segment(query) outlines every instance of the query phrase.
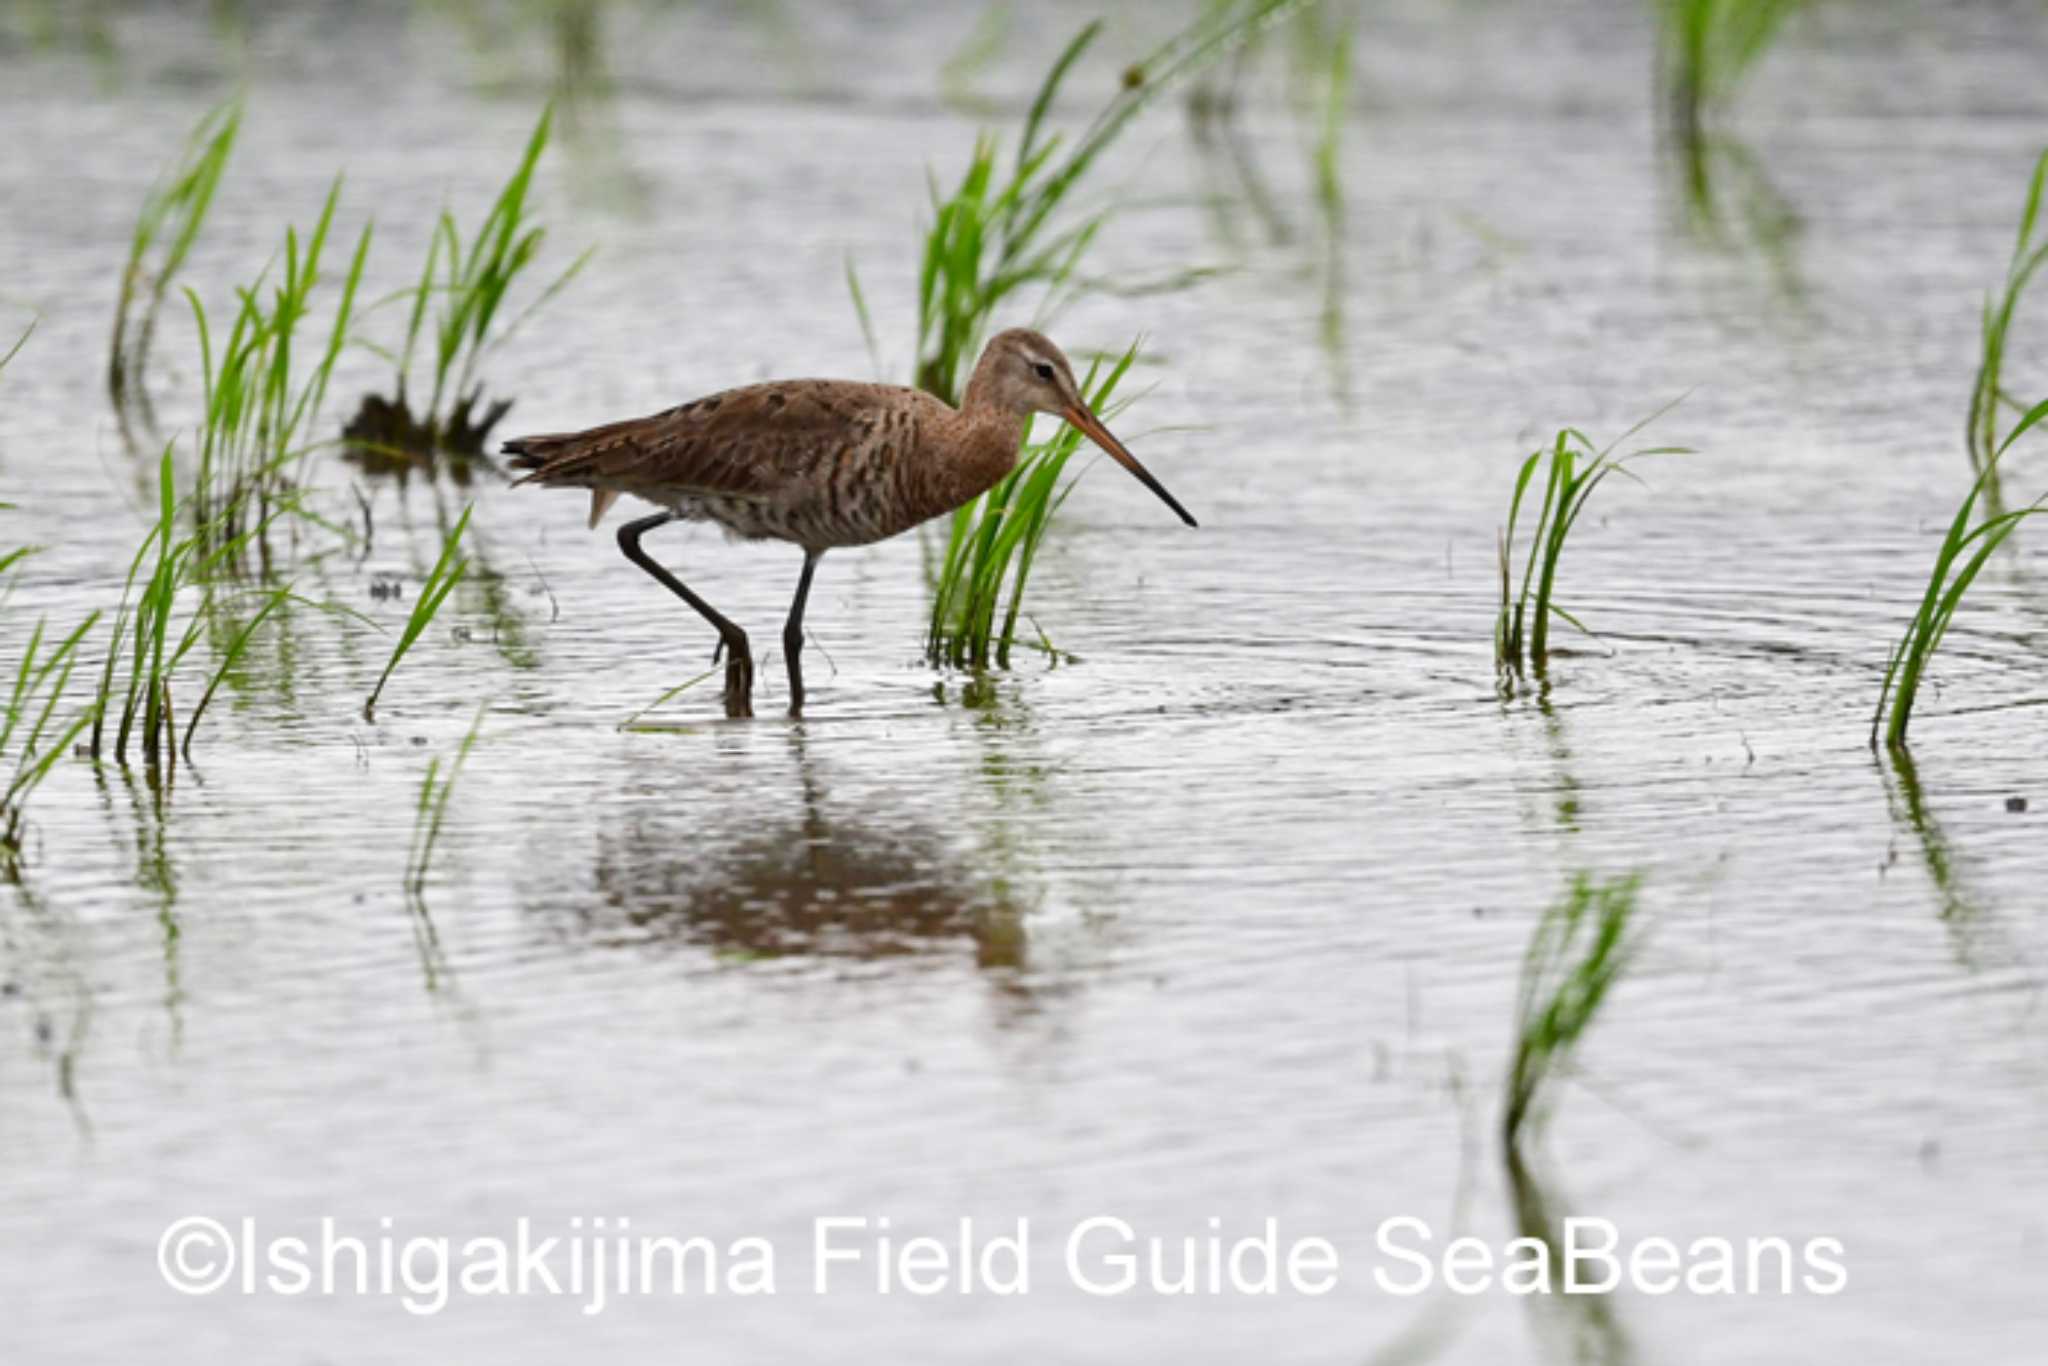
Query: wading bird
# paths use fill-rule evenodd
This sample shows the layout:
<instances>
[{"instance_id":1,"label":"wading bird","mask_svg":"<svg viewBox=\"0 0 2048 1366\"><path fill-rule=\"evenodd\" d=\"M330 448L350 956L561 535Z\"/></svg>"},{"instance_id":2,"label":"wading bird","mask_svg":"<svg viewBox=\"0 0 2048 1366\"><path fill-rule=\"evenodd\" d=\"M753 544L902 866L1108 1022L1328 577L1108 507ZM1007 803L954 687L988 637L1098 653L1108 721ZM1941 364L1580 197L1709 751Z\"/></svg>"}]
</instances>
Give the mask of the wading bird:
<instances>
[{"instance_id":1,"label":"wading bird","mask_svg":"<svg viewBox=\"0 0 2048 1366\"><path fill-rule=\"evenodd\" d=\"M792 715L800 714L804 697L800 663L805 605L818 561L828 549L878 542L971 501L1012 471L1033 413L1055 414L1076 427L1145 484L1191 527L1197 522L1109 431L1088 407L1062 351L1035 330L1010 329L993 336L977 363L959 409L914 388L832 380L774 381L720 392L651 416L572 433L524 437L503 445L525 483L590 489L592 528L621 494L634 495L664 510L622 525L617 538L626 557L691 606L717 631L726 661L724 702L728 716L750 716L753 664L746 633L649 556L639 544L644 533L673 520L714 522L735 538L783 540L804 550L804 564L783 634Z\"/></svg>"}]
</instances>

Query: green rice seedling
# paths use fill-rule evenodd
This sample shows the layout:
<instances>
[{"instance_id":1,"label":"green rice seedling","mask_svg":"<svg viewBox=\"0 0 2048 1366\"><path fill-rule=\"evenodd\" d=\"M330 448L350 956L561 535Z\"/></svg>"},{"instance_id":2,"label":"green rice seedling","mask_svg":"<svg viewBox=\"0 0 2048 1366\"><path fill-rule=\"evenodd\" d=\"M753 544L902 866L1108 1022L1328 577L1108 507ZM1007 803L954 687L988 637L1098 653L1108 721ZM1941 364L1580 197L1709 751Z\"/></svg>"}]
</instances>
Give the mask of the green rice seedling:
<instances>
[{"instance_id":1,"label":"green rice seedling","mask_svg":"<svg viewBox=\"0 0 2048 1366\"><path fill-rule=\"evenodd\" d=\"M0 577L0 599L0 606L4 606L11 596L14 582L12 572L22 563L35 554L40 553L41 547L25 544L0 553ZM12 505L0 503L0 510L10 509Z\"/></svg>"},{"instance_id":2,"label":"green rice seedling","mask_svg":"<svg viewBox=\"0 0 2048 1366\"><path fill-rule=\"evenodd\" d=\"M1740 85L1781 32L1785 22L1804 0L1656 0L1661 29L1659 76L1666 136L1680 163L1688 202L1706 218L1712 215L1715 140L1710 124L1731 102Z\"/></svg>"},{"instance_id":3,"label":"green rice seedling","mask_svg":"<svg viewBox=\"0 0 2048 1366\"><path fill-rule=\"evenodd\" d=\"M430 624L442 605L465 575L470 563L460 552L461 541L468 525L473 505L465 507L446 538L439 556L422 585L407 622L384 669L364 706L364 719L374 721L374 708L390 678L402 660Z\"/></svg>"},{"instance_id":4,"label":"green rice seedling","mask_svg":"<svg viewBox=\"0 0 2048 1366\"><path fill-rule=\"evenodd\" d=\"M409 847L405 879L407 892L416 898L422 894L434 851L454 786L468 757L475 745L488 707L488 703L480 705L469 729L444 769L441 756L436 756L430 761L416 805L414 830Z\"/></svg>"},{"instance_id":5,"label":"green rice seedling","mask_svg":"<svg viewBox=\"0 0 2048 1366\"><path fill-rule=\"evenodd\" d=\"M2003 369L2012 321L2021 298L2033 277L2048 260L2048 240L2034 240L2048 173L2048 150L2044 150L2035 166L2022 213L2018 235L2001 294L1995 300L1988 293L1983 308L1981 359L1973 387L1967 422L1966 440L1973 467L1981 471L1993 467L1999 444L1999 416L2001 407L2023 412L2026 405L2010 394L2004 386Z\"/></svg>"},{"instance_id":6,"label":"green rice seedling","mask_svg":"<svg viewBox=\"0 0 2048 1366\"><path fill-rule=\"evenodd\" d=\"M22 334L4 355L0 355L0 371L4 371L26 344L29 338L34 332L36 324L32 321Z\"/></svg>"},{"instance_id":7,"label":"green rice seedling","mask_svg":"<svg viewBox=\"0 0 2048 1366\"><path fill-rule=\"evenodd\" d=\"M1927 667L1942 641L1965 594L1988 560L2025 519L2048 507L2048 495L2020 509L1993 511L1972 526L1977 504L1995 485L1999 460L2017 439L2048 416L2048 400L2030 409L1994 450L1953 517L1935 559L1926 590L1912 620L1890 654L1872 722L1870 744L1875 748L1881 730L1887 747L1895 752L1905 747L1910 720Z\"/></svg>"},{"instance_id":8,"label":"green rice seedling","mask_svg":"<svg viewBox=\"0 0 2048 1366\"><path fill-rule=\"evenodd\" d=\"M99 619L95 612L54 646L45 647L46 621L39 618L15 671L4 715L0 715L0 871L17 875L22 847L24 810L30 797L94 718L91 706L65 719L58 718L84 639Z\"/></svg>"},{"instance_id":9,"label":"green rice seedling","mask_svg":"<svg viewBox=\"0 0 2048 1366\"><path fill-rule=\"evenodd\" d=\"M179 161L145 199L131 241L114 319L108 369L108 390L123 436L131 446L155 433L155 421L144 378L157 320L165 298L202 230L240 129L242 110L238 99L212 109L189 136Z\"/></svg>"},{"instance_id":10,"label":"green rice seedling","mask_svg":"<svg viewBox=\"0 0 2048 1366\"><path fill-rule=\"evenodd\" d=\"M260 522L231 537L214 535L207 528L189 526L189 503L176 498L174 451L168 445L158 464L158 516L133 556L115 612L93 711L88 750L96 762L109 753L106 730L113 726L112 758L125 766L132 740L145 766L156 768L174 762L178 749L172 679L201 643L219 588L220 567L266 529ZM197 717L247 647L249 631L229 643L203 690L201 705L186 727L183 750L188 760Z\"/></svg>"},{"instance_id":11,"label":"green rice seedling","mask_svg":"<svg viewBox=\"0 0 2048 1366\"><path fill-rule=\"evenodd\" d=\"M209 553L223 545L245 543L247 530L267 524L276 511L306 515L295 497L304 483L304 463L317 443L310 437L351 324L374 229L365 224L342 282L334 319L310 366L301 367L302 337L322 275L321 265L342 188L339 178L331 186L313 230L302 239L296 228L287 228L279 278L270 285L268 267L253 285L238 289L234 321L216 350L207 312L194 292L185 291L198 327L202 364L204 406L197 471L190 505L193 523ZM242 567L238 553L222 561L231 571Z\"/></svg>"},{"instance_id":12,"label":"green rice seedling","mask_svg":"<svg viewBox=\"0 0 2048 1366\"><path fill-rule=\"evenodd\" d=\"M1048 313L1086 286L1078 267L1110 214L1106 207L1068 219L1062 212L1100 156L1160 94L1300 5L1304 0L1236 0L1206 7L1193 25L1126 70L1120 87L1072 144L1047 129L1046 121L1072 69L1101 33L1101 21L1088 24L1067 45L1040 84L1006 169L997 139L985 134L978 139L968 167L950 195L932 185L933 221L926 234L919 275L917 384L942 399L957 401L964 368L973 362L996 311L1027 288L1044 292L1039 313Z\"/></svg>"},{"instance_id":13,"label":"green rice seedling","mask_svg":"<svg viewBox=\"0 0 2048 1366\"><path fill-rule=\"evenodd\" d=\"M439 215L418 283L399 297L409 300L406 329L395 359L394 398L369 395L345 436L358 452L403 462L440 453L481 457L490 431L511 405L507 399L482 406L480 367L484 358L575 278L593 254L585 250L516 316L508 316L505 305L519 279L532 266L545 240L546 230L532 222L529 204L535 170L549 142L553 119L552 105L541 116L514 171L473 236L465 243L452 212ZM430 377L425 404L415 412L411 380L423 350Z\"/></svg>"},{"instance_id":14,"label":"green rice seedling","mask_svg":"<svg viewBox=\"0 0 2048 1366\"><path fill-rule=\"evenodd\" d=\"M1125 71L1118 89L1071 145L1046 125L1067 77L1101 32L1100 21L1085 26L1063 49L1036 93L1006 167L996 138L978 137L967 171L949 196L932 187L934 219L926 235L919 273L916 383L947 402L958 402L963 374L978 353L997 311L1024 290L1041 292L1040 317L1090 286L1078 267L1110 215L1107 207L1073 216L1063 211L1106 148L1162 93L1301 5L1304 0L1220 0L1205 7L1195 23ZM1066 431L1028 454L1007 479L953 516L950 540L936 580L927 656L960 666L1007 663L1029 568L1052 514L1065 498L1058 477L1078 444L1078 434ZM871 333L856 277L849 266L849 283L865 331ZM1008 609L998 630L996 616L1007 583ZM1129 354L1113 371L1120 379L1132 359Z\"/></svg>"},{"instance_id":15,"label":"green rice seedling","mask_svg":"<svg viewBox=\"0 0 2048 1366\"><path fill-rule=\"evenodd\" d=\"M1670 409L1669 404L1596 453L1590 439L1573 427L1559 430L1553 443L1530 454L1520 467L1511 500L1509 516L1499 542L1500 603L1495 625L1496 665L1503 678L1532 671L1541 677L1549 661L1549 622L1554 615L1584 633L1586 628L1555 600L1556 578L1567 540L1593 491L1615 472L1635 477L1626 467L1633 461L1655 455L1687 453L1684 447L1654 447L1615 457L1611 452ZM1547 461L1543 499L1537 510L1518 590L1513 582L1513 567L1518 521L1538 470Z\"/></svg>"},{"instance_id":16,"label":"green rice seedling","mask_svg":"<svg viewBox=\"0 0 2048 1366\"><path fill-rule=\"evenodd\" d=\"M932 664L966 668L1008 667L1029 574L1052 517L1071 492L1075 481L1060 482L1067 465L1079 448L1082 434L1064 422L1049 440L1027 445L1015 468L986 494L953 512L949 540L937 573L926 653ZM1122 405L1113 405L1115 391L1137 357L1136 343L1105 370L1100 359L1083 376L1083 392L1090 409L1112 417Z\"/></svg>"},{"instance_id":17,"label":"green rice seedling","mask_svg":"<svg viewBox=\"0 0 2048 1366\"><path fill-rule=\"evenodd\" d=\"M1568 1069L1615 983L1633 960L1639 936L1632 929L1643 877L1639 872L1600 881L1582 872L1575 874L1563 898L1546 910L1525 953L1517 996L1514 1060L1506 1083L1502 1126L1503 1138L1511 1149L1527 1124L1542 1114L1556 1078Z\"/></svg>"},{"instance_id":18,"label":"green rice seedling","mask_svg":"<svg viewBox=\"0 0 2048 1366\"><path fill-rule=\"evenodd\" d=\"M716 675L720 671L715 668L703 672L665 690L652 701L636 710L619 723L617 729L621 732L653 733L670 729L663 723L646 723L644 719L678 695Z\"/></svg>"},{"instance_id":19,"label":"green rice seedling","mask_svg":"<svg viewBox=\"0 0 2048 1366\"><path fill-rule=\"evenodd\" d=\"M224 647L220 650L218 666L186 721L180 752L189 765L192 757L191 749L200 721L229 672L240 662L256 632L271 616L294 598L290 585L265 593L262 605L230 635Z\"/></svg>"},{"instance_id":20,"label":"green rice seedling","mask_svg":"<svg viewBox=\"0 0 2048 1366\"><path fill-rule=\"evenodd\" d=\"M0 608L4 608L11 596L14 588L16 572L23 563L35 555L41 553L42 547L34 545L22 545L0 551ZM14 511L16 505L0 501L0 511Z\"/></svg>"}]
</instances>

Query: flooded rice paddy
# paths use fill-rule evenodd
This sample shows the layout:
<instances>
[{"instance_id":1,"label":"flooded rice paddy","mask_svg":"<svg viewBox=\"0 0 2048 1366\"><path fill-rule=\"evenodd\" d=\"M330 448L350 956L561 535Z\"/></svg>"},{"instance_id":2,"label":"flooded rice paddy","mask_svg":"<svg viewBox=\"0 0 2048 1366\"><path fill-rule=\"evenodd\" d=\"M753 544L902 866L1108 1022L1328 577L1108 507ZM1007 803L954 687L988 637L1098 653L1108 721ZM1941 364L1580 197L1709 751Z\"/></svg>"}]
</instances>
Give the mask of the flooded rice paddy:
<instances>
[{"instance_id":1,"label":"flooded rice paddy","mask_svg":"<svg viewBox=\"0 0 2048 1366\"><path fill-rule=\"evenodd\" d=\"M624 1360L2026 1362L2048 1329L2048 1016L2041 1001L2048 946L2048 570L2024 529L1958 614L1902 770L1865 743L1882 668L1970 474L1962 439L1984 289L1998 279L2048 118L2048 18L2033 4L1825 6L1764 63L1736 121L1798 232L1714 249L1678 231L1653 137L1645 6L1367 6L1342 154L1341 327L1325 344L1325 271L1298 124L1278 97L1250 103L1239 128L1270 177L1290 240L1205 204L1218 176L1169 100L1133 131L1103 175L1127 201L1093 260L1116 279L1226 266L1196 290L1080 300L1047 329L1077 353L1147 338L1146 394L1119 429L1203 523L1190 532L1105 460L1082 480L1034 570L1030 612L1073 661L972 679L921 662L927 595L917 537L826 556L811 600L808 715L784 720L780 660L763 651L758 721L724 721L710 681L620 725L708 662L713 636L585 526L580 494L370 482L371 548L303 565L297 589L399 626L440 546L440 512L474 496L474 572L363 720L388 638L300 605L261 632L168 790L112 765L63 764L33 802L27 869L0 893L0 1357L10 1361ZM908 373L926 166L951 176L979 123L1009 126L1085 8L1035 5L970 81L980 114L940 100L935 69L973 30L971 9L870 4L623 11L614 28L615 94L549 156L538 189L551 252L597 257L488 367L517 405L500 434L575 428L773 375L875 375L843 278L857 260L891 380ZM37 613L67 625L116 600L155 488L117 436L102 382L117 273L143 192L247 60L248 128L186 278L218 299L347 171L339 233L377 219L369 296L405 287L444 201L475 219L532 123L549 62L538 46L479 56L450 25L385 7L305 6L256 28L245 59L166 6L120 24L114 65L65 48L0 50L0 339L38 326L0 382L0 492L10 540L44 544L0 618L9 662ZM164 1227L195 1213L276 1233L469 1237L584 1218L777 1248L777 1295L458 1297L428 1316L379 1295L172 1294L156 1266ZM1645 1237L1839 1239L1848 1282L1839 1294L1402 1297L1374 1283L1378 1229L1396 1215L1503 1243L1531 1201ZM1602 487L1564 562L1561 596L1598 639L1566 639L1547 687L1503 698L1493 674L1494 545L1518 459L1567 422L1606 438L1683 393L1652 435L1698 449ZM1524 946L1571 876L1643 871L1644 947L1605 1008L1530 1170L1505 1162L1497 1130ZM1280 1231L1336 1245L1343 1279L1328 1295L1085 1295L1060 1265L1066 1232L1100 1214L1169 1240ZM813 1220L886 1217L897 1235L1032 1232L1031 1294L875 1294L860 1270L810 1293ZM647 544L762 644L775 639L801 557L672 527ZM485 708L420 895L404 885L421 779L458 744ZM1185 9L1164 1L1122 9L1077 90L1100 91ZM191 423L199 375L188 327L169 314L151 377L166 426ZM387 370L354 350L336 373L332 421ZM2020 333L2014 383L2041 387L2047 318ZM2023 444L2007 478L2031 498L2048 471ZM325 462L339 508L356 472Z\"/></svg>"}]
</instances>

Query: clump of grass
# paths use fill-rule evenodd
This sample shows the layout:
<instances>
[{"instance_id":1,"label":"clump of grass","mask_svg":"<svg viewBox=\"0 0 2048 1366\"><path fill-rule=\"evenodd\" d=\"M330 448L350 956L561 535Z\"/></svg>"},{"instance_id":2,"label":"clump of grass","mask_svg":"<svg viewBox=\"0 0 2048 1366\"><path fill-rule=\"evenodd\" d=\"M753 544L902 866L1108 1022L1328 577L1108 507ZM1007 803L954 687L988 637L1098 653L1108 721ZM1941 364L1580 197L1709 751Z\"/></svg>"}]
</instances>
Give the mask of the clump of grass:
<instances>
[{"instance_id":1,"label":"clump of grass","mask_svg":"<svg viewBox=\"0 0 2048 1366\"><path fill-rule=\"evenodd\" d=\"M1723 146L1710 125L1730 104L1743 81L1782 31L1784 23L1804 0L1657 0L1661 31L1659 70L1666 138L1679 160L1688 201L1700 212L1711 217L1715 155Z\"/></svg>"},{"instance_id":2,"label":"clump of grass","mask_svg":"<svg viewBox=\"0 0 2048 1366\"><path fill-rule=\"evenodd\" d=\"M1563 898L1546 910L1525 954L1517 996L1515 1056L1506 1084L1502 1133L1511 1150L1525 1126L1542 1115L1556 1078L1568 1068L1616 982L1632 961L1639 938L1632 928L1643 878L1639 872L1600 881L1583 872L1575 874Z\"/></svg>"},{"instance_id":3,"label":"clump of grass","mask_svg":"<svg viewBox=\"0 0 2048 1366\"><path fill-rule=\"evenodd\" d=\"M460 553L461 540L468 525L473 505L466 506L445 539L441 552L422 585L406 624L381 675L365 703L363 713L366 720L374 720L374 709L388 681L411 648L425 631L447 598L464 576L470 561Z\"/></svg>"},{"instance_id":4,"label":"clump of grass","mask_svg":"<svg viewBox=\"0 0 2048 1366\"><path fill-rule=\"evenodd\" d=\"M1584 626L1554 599L1557 575L1568 537L1594 490L1615 472L1635 477L1626 467L1635 460L1662 454L1687 453L1682 447L1652 447L1617 457L1611 453L1669 409L1669 405L1596 452L1590 439L1574 427L1560 430L1552 443L1531 453L1520 466L1511 500L1509 516L1499 542L1500 603L1495 626L1496 665L1503 677L1532 671L1540 677L1548 666L1550 620L1554 616L1588 635ZM1530 531L1530 542L1518 590L1512 577L1518 521L1538 470L1547 460L1543 498Z\"/></svg>"},{"instance_id":5,"label":"clump of grass","mask_svg":"<svg viewBox=\"0 0 2048 1366\"><path fill-rule=\"evenodd\" d=\"M1093 285L1078 269L1111 210L1065 213L1089 169L1137 116L1174 83L1250 40L1265 26L1300 6L1302 0L1221 0L1207 6L1194 24L1126 70L1117 90L1071 146L1046 123L1069 75L1100 34L1100 21L1085 26L1063 49L1036 93L1007 166L996 138L983 134L960 182L949 196L932 187L934 218L925 239L919 274L916 383L939 398L958 403L963 375L979 353L996 312L1024 290L1040 291L1040 317ZM1007 663L1032 558L1064 495L1058 479L1080 436L1065 431L1027 454L1008 478L953 516L951 536L936 580L927 654L934 662L977 667ZM849 262L848 283L873 351L873 334L857 279ZM1132 361L1128 353L1094 401L1102 402ZM1007 586L1009 603L999 628L996 617Z\"/></svg>"},{"instance_id":6,"label":"clump of grass","mask_svg":"<svg viewBox=\"0 0 2048 1366\"><path fill-rule=\"evenodd\" d=\"M2001 443L1998 432L2001 406L2024 412L2026 405L2004 389L2003 369L2011 323L2020 300L2036 272L2048 261L2048 240L2035 242L2035 234L2048 175L2048 150L2044 150L2035 166L2023 208L2016 243L2001 292L1995 301L1987 294L1983 312L1981 357L1969 406L1966 439L1973 467L1981 471L1992 468Z\"/></svg>"},{"instance_id":7,"label":"clump of grass","mask_svg":"<svg viewBox=\"0 0 2048 1366\"><path fill-rule=\"evenodd\" d=\"M159 462L157 518L133 556L114 615L93 711L88 750L95 762L110 753L115 762L126 765L131 741L144 765L152 769L170 766L181 749L188 761L198 721L223 679L245 653L255 629L291 591L287 588L269 591L270 603L228 640L178 743L172 679L201 643L220 597L220 568L266 528L259 522L230 537L203 526L191 526L189 505L176 497L174 451L168 445ZM106 731L114 727L110 747Z\"/></svg>"},{"instance_id":8,"label":"clump of grass","mask_svg":"<svg viewBox=\"0 0 2048 1366\"><path fill-rule=\"evenodd\" d=\"M46 619L38 619L15 672L4 715L0 715L0 871L14 877L19 872L25 807L32 795L93 719L90 706L64 720L58 718L84 639L99 618L94 612L67 636L46 649Z\"/></svg>"},{"instance_id":9,"label":"clump of grass","mask_svg":"<svg viewBox=\"0 0 2048 1366\"><path fill-rule=\"evenodd\" d=\"M937 575L927 645L928 660L965 668L1008 667L1030 571L1051 519L1073 489L1075 480L1060 482L1067 465L1080 447L1082 434L1064 422L1049 440L1027 445L1015 468L984 496L954 511L948 544ZM1083 377L1082 392L1092 411L1115 416L1114 394L1137 356L1135 343L1106 370L1098 358ZM1051 651L1041 631L1040 644Z\"/></svg>"},{"instance_id":10,"label":"clump of grass","mask_svg":"<svg viewBox=\"0 0 2048 1366\"><path fill-rule=\"evenodd\" d=\"M465 243L452 212L444 210L437 221L419 282L404 295L410 299L405 335L394 360L393 397L369 394L344 433L354 452L367 463L404 465L440 454L481 458L488 435L510 406L509 399L483 403L479 367L484 357L570 282L590 258L590 250L579 256L516 317L506 321L505 304L517 281L531 267L545 240L546 230L532 222L529 201L535 170L549 141L553 118L552 106L540 118L515 169L473 236ZM416 409L411 380L423 348L430 376L425 403Z\"/></svg>"},{"instance_id":11,"label":"clump of grass","mask_svg":"<svg viewBox=\"0 0 2048 1366\"><path fill-rule=\"evenodd\" d=\"M2048 400L2029 410L1994 450L1959 507L1938 551L1925 593L1911 622L1890 655L1873 718L1870 742L1875 749L1881 729L1888 749L1903 750L1910 721L1926 668L1939 647L1964 596L1989 559L2024 520L2048 507L2048 495L2023 508L1994 512L1972 525L1977 503L1996 486L1998 461L2017 439L2048 416Z\"/></svg>"},{"instance_id":12,"label":"clump of grass","mask_svg":"<svg viewBox=\"0 0 2048 1366\"><path fill-rule=\"evenodd\" d=\"M163 302L201 232L239 131L243 109L237 99L215 108L194 128L175 167L145 198L122 275L109 355L108 390L123 436L131 446L157 431L145 380L148 357Z\"/></svg>"},{"instance_id":13,"label":"clump of grass","mask_svg":"<svg viewBox=\"0 0 2048 1366\"><path fill-rule=\"evenodd\" d=\"M964 371L972 364L996 311L1025 289L1043 289L1042 316L1087 286L1077 268L1110 214L1106 207L1070 218L1062 214L1096 160L1163 91L1249 39L1266 25L1299 6L1303 0L1233 0L1207 7L1194 24L1128 69L1115 93L1071 145L1047 128L1047 119L1072 69L1101 33L1101 21L1088 24L1064 48L1035 95L1007 169L994 136L982 135L963 177L949 196L932 187L934 220L927 234L919 273L918 386L950 402L957 401Z\"/></svg>"},{"instance_id":14,"label":"clump of grass","mask_svg":"<svg viewBox=\"0 0 2048 1366\"><path fill-rule=\"evenodd\" d=\"M198 465L190 507L210 561L218 560L231 570L241 568L240 547L278 511L300 511L295 494L302 485L303 463L317 444L310 436L326 394L332 371L347 338L372 237L372 225L365 224L343 280L333 322L310 367L300 370L303 339L341 189L339 178L331 186L313 230L302 239L296 228L287 228L279 276L272 284L268 267L253 285L238 289L234 321L216 353L206 310L195 293L186 291L198 328L202 360L204 404ZM222 558L211 553L226 545L237 552Z\"/></svg>"}]
</instances>

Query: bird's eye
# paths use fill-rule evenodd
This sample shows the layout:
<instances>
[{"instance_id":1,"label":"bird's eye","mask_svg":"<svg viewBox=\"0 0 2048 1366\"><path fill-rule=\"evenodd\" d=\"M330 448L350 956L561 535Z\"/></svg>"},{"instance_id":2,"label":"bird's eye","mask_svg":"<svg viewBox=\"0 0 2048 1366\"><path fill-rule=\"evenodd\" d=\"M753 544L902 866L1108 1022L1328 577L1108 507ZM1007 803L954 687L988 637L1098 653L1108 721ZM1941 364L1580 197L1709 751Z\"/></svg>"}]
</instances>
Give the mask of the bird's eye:
<instances>
[{"instance_id":1,"label":"bird's eye","mask_svg":"<svg viewBox=\"0 0 2048 1366\"><path fill-rule=\"evenodd\" d=\"M1048 362L1034 362L1033 369L1038 378L1048 382L1054 379L1054 369Z\"/></svg>"}]
</instances>

